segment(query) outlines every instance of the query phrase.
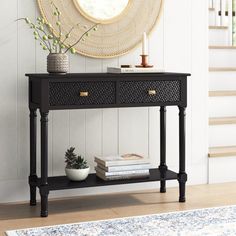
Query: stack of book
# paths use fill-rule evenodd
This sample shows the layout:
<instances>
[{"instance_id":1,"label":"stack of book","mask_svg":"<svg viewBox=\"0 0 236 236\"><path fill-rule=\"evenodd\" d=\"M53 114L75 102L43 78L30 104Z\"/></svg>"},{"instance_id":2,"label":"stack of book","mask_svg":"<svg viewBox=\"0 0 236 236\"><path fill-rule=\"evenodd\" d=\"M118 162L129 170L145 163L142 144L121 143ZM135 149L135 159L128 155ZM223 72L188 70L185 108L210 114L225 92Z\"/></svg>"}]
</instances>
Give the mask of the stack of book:
<instances>
[{"instance_id":1,"label":"stack of book","mask_svg":"<svg viewBox=\"0 0 236 236\"><path fill-rule=\"evenodd\" d=\"M119 67L107 67L107 72L110 73L120 74L121 73L163 73L164 71L165 70L161 69L155 67L151 67L149 68L143 67L139 68L135 67L123 67L125 68Z\"/></svg>"},{"instance_id":2,"label":"stack of book","mask_svg":"<svg viewBox=\"0 0 236 236\"><path fill-rule=\"evenodd\" d=\"M149 170L151 166L149 160L144 158L143 157L136 154L125 154L127 155L117 156L99 157L95 157L95 161L97 164L96 168L95 166L96 175L100 178L106 181L109 180L132 179L139 178L145 178L149 176L150 174Z\"/></svg>"}]
</instances>

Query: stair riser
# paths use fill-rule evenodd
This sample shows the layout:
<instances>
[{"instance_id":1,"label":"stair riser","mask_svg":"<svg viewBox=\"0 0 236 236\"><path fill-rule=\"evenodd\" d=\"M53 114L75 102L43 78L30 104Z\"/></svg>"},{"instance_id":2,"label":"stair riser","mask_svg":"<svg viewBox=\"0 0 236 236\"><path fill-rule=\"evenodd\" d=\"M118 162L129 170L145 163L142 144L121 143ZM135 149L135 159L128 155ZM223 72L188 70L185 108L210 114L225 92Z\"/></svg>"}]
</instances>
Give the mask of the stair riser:
<instances>
[{"instance_id":1,"label":"stair riser","mask_svg":"<svg viewBox=\"0 0 236 236\"><path fill-rule=\"evenodd\" d=\"M236 141L236 125L234 124L230 125L225 125L209 126L209 145L210 147L221 146L231 146L235 145Z\"/></svg>"},{"instance_id":2,"label":"stair riser","mask_svg":"<svg viewBox=\"0 0 236 236\"><path fill-rule=\"evenodd\" d=\"M209 66L212 67L236 67L236 49L209 49Z\"/></svg>"},{"instance_id":3,"label":"stair riser","mask_svg":"<svg viewBox=\"0 0 236 236\"><path fill-rule=\"evenodd\" d=\"M214 45L219 46L219 45L222 46L227 46L229 43L229 37L228 30L221 30L209 29L209 45L212 46L216 46Z\"/></svg>"},{"instance_id":4,"label":"stair riser","mask_svg":"<svg viewBox=\"0 0 236 236\"><path fill-rule=\"evenodd\" d=\"M235 116L236 114L236 97L234 96L232 97L210 97L209 100L209 117L222 117ZM235 141L236 143L236 140Z\"/></svg>"},{"instance_id":5,"label":"stair riser","mask_svg":"<svg viewBox=\"0 0 236 236\"><path fill-rule=\"evenodd\" d=\"M236 181L236 173L235 169L236 163L236 155L235 157L231 157L213 158L209 158L209 183L216 183L229 182Z\"/></svg>"},{"instance_id":6,"label":"stair riser","mask_svg":"<svg viewBox=\"0 0 236 236\"><path fill-rule=\"evenodd\" d=\"M215 11L209 10L209 26L226 26L230 25L228 23L229 20L228 17L224 17L223 21L222 21L220 16L216 14L218 13Z\"/></svg>"},{"instance_id":7,"label":"stair riser","mask_svg":"<svg viewBox=\"0 0 236 236\"><path fill-rule=\"evenodd\" d=\"M215 11L209 11L209 25L216 25L215 15Z\"/></svg>"},{"instance_id":8,"label":"stair riser","mask_svg":"<svg viewBox=\"0 0 236 236\"><path fill-rule=\"evenodd\" d=\"M236 88L236 72L210 72L209 75L209 89L210 91L215 90L231 90L232 88Z\"/></svg>"}]
</instances>

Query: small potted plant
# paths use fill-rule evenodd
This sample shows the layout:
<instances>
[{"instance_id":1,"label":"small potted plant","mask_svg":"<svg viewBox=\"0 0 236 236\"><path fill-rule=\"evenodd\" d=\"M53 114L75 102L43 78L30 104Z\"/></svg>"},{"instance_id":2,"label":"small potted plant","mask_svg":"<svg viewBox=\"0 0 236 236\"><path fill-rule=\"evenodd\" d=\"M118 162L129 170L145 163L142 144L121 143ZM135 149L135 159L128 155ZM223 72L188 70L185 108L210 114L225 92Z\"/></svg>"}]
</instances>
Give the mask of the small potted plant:
<instances>
[{"instance_id":1,"label":"small potted plant","mask_svg":"<svg viewBox=\"0 0 236 236\"><path fill-rule=\"evenodd\" d=\"M66 175L70 180L75 181L81 181L86 179L89 173L90 168L87 163L87 162L84 158L79 155L77 156L74 152L75 148L73 147L71 147L66 151L65 156L65 161L66 165L65 170Z\"/></svg>"},{"instance_id":2,"label":"small potted plant","mask_svg":"<svg viewBox=\"0 0 236 236\"><path fill-rule=\"evenodd\" d=\"M42 17L37 17L36 23L32 23L29 17L17 19L20 20L25 20L28 26L32 29L35 40L39 41L40 45L42 49L49 52L47 59L47 72L52 73L63 74L68 72L69 66L68 57L66 53L69 51L73 54L75 54L77 50L73 47L81 41L85 41L85 40L89 35L90 31L97 31L98 24L95 24L90 27L78 23L72 26L69 32L62 32L61 12L57 6L51 1L53 11L52 13L56 19L56 25L58 28L58 36L54 32L53 26ZM81 28L84 32L82 34L76 41L70 44L67 43L67 40L71 37L71 33L77 28Z\"/></svg>"}]
</instances>

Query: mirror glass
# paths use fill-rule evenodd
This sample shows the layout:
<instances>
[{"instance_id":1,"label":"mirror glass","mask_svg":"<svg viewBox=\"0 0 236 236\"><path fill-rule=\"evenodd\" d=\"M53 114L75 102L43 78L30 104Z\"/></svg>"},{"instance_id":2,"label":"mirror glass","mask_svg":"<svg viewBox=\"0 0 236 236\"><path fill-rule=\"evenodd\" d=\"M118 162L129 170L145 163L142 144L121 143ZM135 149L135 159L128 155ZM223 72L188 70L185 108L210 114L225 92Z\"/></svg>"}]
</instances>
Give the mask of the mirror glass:
<instances>
[{"instance_id":1,"label":"mirror glass","mask_svg":"<svg viewBox=\"0 0 236 236\"><path fill-rule=\"evenodd\" d=\"M77 3L82 13L86 15L90 18L95 20L96 21L108 21L122 14L122 13L126 8L128 6L129 0L76 0Z\"/></svg>"}]
</instances>

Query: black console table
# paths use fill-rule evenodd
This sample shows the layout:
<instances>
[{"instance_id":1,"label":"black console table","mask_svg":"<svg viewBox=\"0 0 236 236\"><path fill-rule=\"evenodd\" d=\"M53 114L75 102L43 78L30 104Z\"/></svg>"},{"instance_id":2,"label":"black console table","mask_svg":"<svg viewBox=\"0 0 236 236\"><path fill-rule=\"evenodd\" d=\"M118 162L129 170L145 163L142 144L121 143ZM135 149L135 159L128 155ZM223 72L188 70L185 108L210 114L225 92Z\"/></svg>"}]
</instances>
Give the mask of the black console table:
<instances>
[{"instance_id":1,"label":"black console table","mask_svg":"<svg viewBox=\"0 0 236 236\"><path fill-rule=\"evenodd\" d=\"M29 99L30 121L30 174L29 178L30 192L30 205L36 205L36 188L38 187L40 191L41 201L41 216L44 217L48 216L48 197L49 191L67 189L132 183L152 181L160 181L161 185L160 192L166 192L166 180L170 180L177 179L179 183L179 202L185 202L185 184L187 180L187 175L185 171L185 109L187 105L187 77L191 74L173 73L114 74L102 73L86 73L82 74L67 74L63 75L43 74L26 74L29 78ZM160 106L160 163L159 167L150 170L150 177L142 179L104 181L100 179L94 174L90 174L86 180L81 182L75 182L68 180L66 176L48 177L48 116L49 110L81 109L100 108L129 107L142 107L144 106ZM168 169L166 163L166 106L179 106L179 174ZM39 109L41 117L41 177L37 177L36 164L36 136L37 109Z\"/></svg>"}]
</instances>

